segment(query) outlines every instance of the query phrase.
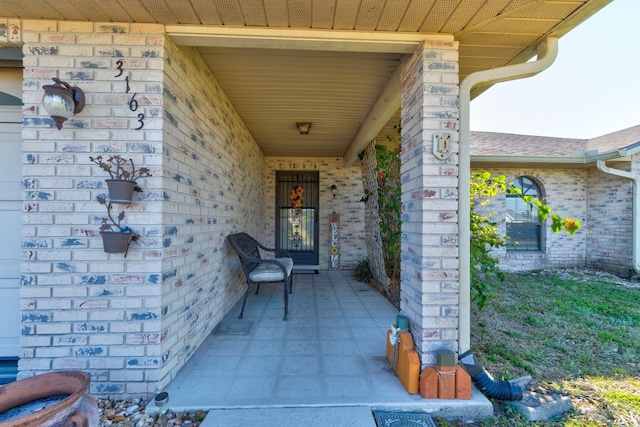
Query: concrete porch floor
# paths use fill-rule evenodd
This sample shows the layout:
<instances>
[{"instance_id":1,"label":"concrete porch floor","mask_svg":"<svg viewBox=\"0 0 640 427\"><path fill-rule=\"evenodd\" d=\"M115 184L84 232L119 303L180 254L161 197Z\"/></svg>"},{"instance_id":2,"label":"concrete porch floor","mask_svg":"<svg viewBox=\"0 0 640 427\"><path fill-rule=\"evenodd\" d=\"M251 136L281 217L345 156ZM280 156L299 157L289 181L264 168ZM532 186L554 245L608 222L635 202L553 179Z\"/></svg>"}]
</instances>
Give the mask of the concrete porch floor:
<instances>
[{"instance_id":1,"label":"concrete porch floor","mask_svg":"<svg viewBox=\"0 0 640 427\"><path fill-rule=\"evenodd\" d=\"M250 293L242 322L254 322L249 335L225 335L211 334L192 358L165 390L170 395L169 408L174 411L210 410L202 427L259 425L264 426L376 426L371 410L422 412L437 416L476 419L492 416L492 404L474 388L471 400L426 400L417 395L409 395L388 365L385 355L386 332L395 321L397 310L371 286L351 279L351 271L322 271L318 274L294 274L294 288L289 300L289 321L283 321L282 285L262 285L259 294ZM228 320L237 319L240 309L240 302L228 315Z\"/></svg>"}]
</instances>

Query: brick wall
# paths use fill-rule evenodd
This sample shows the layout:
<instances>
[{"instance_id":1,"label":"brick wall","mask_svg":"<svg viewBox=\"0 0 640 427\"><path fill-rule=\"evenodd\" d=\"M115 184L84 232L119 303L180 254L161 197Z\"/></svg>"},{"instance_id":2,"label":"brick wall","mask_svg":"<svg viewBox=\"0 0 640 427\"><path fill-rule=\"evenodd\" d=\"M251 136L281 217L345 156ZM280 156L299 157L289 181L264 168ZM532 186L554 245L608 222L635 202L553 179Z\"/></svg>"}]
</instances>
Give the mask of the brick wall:
<instances>
[{"instance_id":1,"label":"brick wall","mask_svg":"<svg viewBox=\"0 0 640 427\"><path fill-rule=\"evenodd\" d=\"M571 217L580 220L582 227L577 233L571 236L564 232L554 233L551 229L551 220L546 221L543 227L543 248L540 252L517 251L507 251L505 247L495 250L493 254L500 259L500 268L506 271L523 271L543 268L584 266L586 261L587 241L587 228L590 223L586 215L587 194L585 188L589 174L587 170L567 169L487 169L493 176L505 175L508 182L513 182L518 176L525 176L533 178L538 184L544 197L544 202L552 207L552 214L557 214L563 217ZM505 213L506 209L506 195L493 199L484 209L479 209L478 213L495 212L492 220L499 224L500 234L506 235Z\"/></svg>"},{"instance_id":2,"label":"brick wall","mask_svg":"<svg viewBox=\"0 0 640 427\"><path fill-rule=\"evenodd\" d=\"M92 393L99 395L154 393L165 386L244 290L237 258L223 240L225 235L241 229L260 236L264 215L260 202L264 196L264 161L262 154L196 51L178 49L165 39L162 25L101 24L47 21L23 21L20 35L25 51L24 66L23 194L24 200L21 291L22 328L20 378L55 369L82 369L92 373ZM131 205L124 206L127 225L142 235L140 241L132 245L126 258L119 254L104 254L98 228L104 213L95 197L106 194L104 172L89 162L89 155L120 153L151 169L154 177L141 180L144 190ZM54 76L81 87L87 95L87 108L57 131L41 105L42 88ZM129 106L134 92L140 107L134 112ZM143 129L137 130L139 113L145 114ZM132 91L126 93L126 76Z\"/></svg>"},{"instance_id":3,"label":"brick wall","mask_svg":"<svg viewBox=\"0 0 640 427\"><path fill-rule=\"evenodd\" d=\"M586 184L588 199L588 213L589 231L587 239L588 244L587 263L589 267L613 272L627 277L634 274L632 260L633 226L633 193L631 180L595 171L588 176ZM629 161L621 164L609 163L607 166L625 171L632 170ZM634 156L634 162L637 162L637 156Z\"/></svg>"},{"instance_id":4,"label":"brick wall","mask_svg":"<svg viewBox=\"0 0 640 427\"><path fill-rule=\"evenodd\" d=\"M163 304L163 355L168 355L165 373L174 376L177 371L191 356L214 327L244 293L245 287L237 255L225 241L226 236L235 232L244 231L261 239L265 214L263 203L265 193L264 178L264 157L249 132L200 56L196 49L179 49L166 40L164 92L164 152L163 255Z\"/></svg>"},{"instance_id":5,"label":"brick wall","mask_svg":"<svg viewBox=\"0 0 640 427\"><path fill-rule=\"evenodd\" d=\"M144 105L141 110L149 117L156 116L162 103L160 92L162 58L142 58L142 48L148 45L160 50L156 26L102 25L48 21L23 21L24 63L23 197L24 201L21 305L22 325L20 377L56 369L82 369L92 373L92 393L128 393L124 381L145 381L146 366L160 365L158 338L160 331L161 305L159 275L161 268L160 244L161 154L161 120L149 120L145 129L135 132L123 78L117 78L116 61L121 60ZM104 172L89 162L89 156L101 153L121 153L152 169L155 176L141 182L147 202L121 207L127 214L126 223L142 236L141 242L132 246L125 262L122 256L104 254L98 228L105 211L95 200L98 195L106 195ZM43 84L51 84L51 77L58 77L82 88L87 95L87 105L82 113L65 123L62 132L55 129L41 104ZM129 368L137 360L136 371Z\"/></svg>"},{"instance_id":6,"label":"brick wall","mask_svg":"<svg viewBox=\"0 0 640 427\"><path fill-rule=\"evenodd\" d=\"M264 204L265 212L264 238L268 246L275 246L275 201L276 171L319 171L320 204L319 215L320 224L319 231L319 266L323 269L328 269L330 264L330 234L329 215L334 212L340 215L340 250L341 254L340 265L342 269L352 268L361 260L367 257L364 227L364 203L360 202L363 192L361 169L359 165L345 168L343 158L316 158L310 159L267 157L265 163L265 173L264 177L266 188ZM334 200L330 187L335 184L337 188L337 194Z\"/></svg>"}]
</instances>

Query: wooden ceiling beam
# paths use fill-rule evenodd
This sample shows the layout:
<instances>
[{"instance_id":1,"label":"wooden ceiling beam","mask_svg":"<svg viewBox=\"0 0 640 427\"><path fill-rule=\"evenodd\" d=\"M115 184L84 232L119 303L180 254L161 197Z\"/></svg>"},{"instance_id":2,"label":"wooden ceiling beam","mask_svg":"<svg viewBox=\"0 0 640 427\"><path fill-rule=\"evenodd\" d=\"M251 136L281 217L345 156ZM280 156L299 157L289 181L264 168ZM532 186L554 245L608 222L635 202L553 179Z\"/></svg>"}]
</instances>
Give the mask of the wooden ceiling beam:
<instances>
[{"instance_id":1,"label":"wooden ceiling beam","mask_svg":"<svg viewBox=\"0 0 640 427\"><path fill-rule=\"evenodd\" d=\"M411 54L425 40L434 40L451 41L451 35L407 33L383 33L350 31L274 29L266 28L235 28L169 25L165 27L167 33L174 43L181 46L272 49L353 52L393 53Z\"/></svg>"}]
</instances>

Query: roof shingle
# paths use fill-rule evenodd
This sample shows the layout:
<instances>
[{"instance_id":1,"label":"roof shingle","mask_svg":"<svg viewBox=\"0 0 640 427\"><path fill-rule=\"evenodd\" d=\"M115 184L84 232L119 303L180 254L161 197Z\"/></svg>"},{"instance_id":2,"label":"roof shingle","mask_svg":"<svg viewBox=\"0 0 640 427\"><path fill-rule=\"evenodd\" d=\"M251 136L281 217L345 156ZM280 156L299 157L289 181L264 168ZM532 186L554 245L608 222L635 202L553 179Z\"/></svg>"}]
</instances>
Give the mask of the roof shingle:
<instances>
[{"instance_id":1,"label":"roof shingle","mask_svg":"<svg viewBox=\"0 0 640 427\"><path fill-rule=\"evenodd\" d=\"M472 156L533 156L568 157L577 152L596 150L600 153L605 153L630 147L640 143L640 125L590 139L579 139L526 135L503 133L472 131L470 137L470 152Z\"/></svg>"}]
</instances>

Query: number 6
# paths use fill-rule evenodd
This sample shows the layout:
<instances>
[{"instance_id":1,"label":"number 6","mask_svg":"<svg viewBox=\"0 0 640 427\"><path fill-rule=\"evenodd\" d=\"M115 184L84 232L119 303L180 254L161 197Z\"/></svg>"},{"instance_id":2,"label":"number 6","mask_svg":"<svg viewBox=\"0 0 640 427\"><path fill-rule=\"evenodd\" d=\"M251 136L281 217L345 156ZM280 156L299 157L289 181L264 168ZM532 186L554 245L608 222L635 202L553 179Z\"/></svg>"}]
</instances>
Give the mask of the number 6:
<instances>
[{"instance_id":1,"label":"number 6","mask_svg":"<svg viewBox=\"0 0 640 427\"><path fill-rule=\"evenodd\" d=\"M131 111L136 111L138 108L138 102L139 101L135 100L135 95L136 97L137 93L134 93L129 103L129 107Z\"/></svg>"}]
</instances>

